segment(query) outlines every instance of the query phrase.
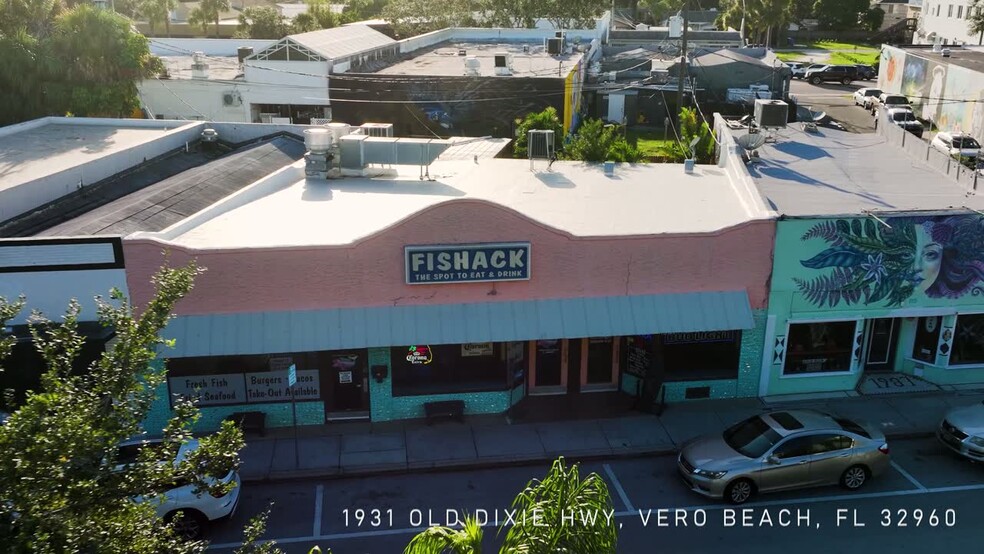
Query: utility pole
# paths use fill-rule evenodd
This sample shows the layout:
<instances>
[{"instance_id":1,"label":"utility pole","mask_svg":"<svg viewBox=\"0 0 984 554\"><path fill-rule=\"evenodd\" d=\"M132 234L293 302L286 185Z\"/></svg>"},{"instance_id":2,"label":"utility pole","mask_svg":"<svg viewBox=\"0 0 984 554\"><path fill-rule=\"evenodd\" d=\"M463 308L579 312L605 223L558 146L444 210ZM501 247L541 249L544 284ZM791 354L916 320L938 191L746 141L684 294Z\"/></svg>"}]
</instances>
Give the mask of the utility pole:
<instances>
[{"instance_id":1,"label":"utility pole","mask_svg":"<svg viewBox=\"0 0 984 554\"><path fill-rule=\"evenodd\" d=\"M685 96L684 86L685 82L688 78L687 38L688 30L688 14L689 0L684 2L682 10L683 18L682 24L681 47L681 56L678 80L677 109L677 123L679 129L680 117L680 112L684 106L684 94Z\"/></svg>"}]
</instances>

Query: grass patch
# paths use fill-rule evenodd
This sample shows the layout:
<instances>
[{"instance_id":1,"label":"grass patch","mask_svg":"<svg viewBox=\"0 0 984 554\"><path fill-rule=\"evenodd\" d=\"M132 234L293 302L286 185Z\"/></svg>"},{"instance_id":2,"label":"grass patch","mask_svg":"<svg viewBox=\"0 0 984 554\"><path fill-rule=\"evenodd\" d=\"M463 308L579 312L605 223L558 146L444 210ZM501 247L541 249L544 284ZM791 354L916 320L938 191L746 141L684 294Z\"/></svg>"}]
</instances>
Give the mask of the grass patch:
<instances>
[{"instance_id":1,"label":"grass patch","mask_svg":"<svg viewBox=\"0 0 984 554\"><path fill-rule=\"evenodd\" d=\"M804 60L808 57L804 52L798 51L774 51L776 57L782 61L799 61Z\"/></svg>"},{"instance_id":2,"label":"grass patch","mask_svg":"<svg viewBox=\"0 0 984 554\"><path fill-rule=\"evenodd\" d=\"M835 65L849 65L858 64L873 65L879 60L879 53L875 51L871 53L860 53L856 54L844 52L835 52L831 54L829 63Z\"/></svg>"},{"instance_id":3,"label":"grass patch","mask_svg":"<svg viewBox=\"0 0 984 554\"><path fill-rule=\"evenodd\" d=\"M645 159L649 161L663 160L678 157L678 150L675 149L676 145L676 141L671 132L668 132L668 138L664 140L662 131L657 131L649 130L643 131L629 130L626 134L627 141L638 149Z\"/></svg>"},{"instance_id":4,"label":"grass patch","mask_svg":"<svg viewBox=\"0 0 984 554\"><path fill-rule=\"evenodd\" d=\"M858 54L879 53L878 49L869 45L830 41L821 41L808 44L806 48L815 49L821 49L831 51L844 51L858 53Z\"/></svg>"}]
</instances>

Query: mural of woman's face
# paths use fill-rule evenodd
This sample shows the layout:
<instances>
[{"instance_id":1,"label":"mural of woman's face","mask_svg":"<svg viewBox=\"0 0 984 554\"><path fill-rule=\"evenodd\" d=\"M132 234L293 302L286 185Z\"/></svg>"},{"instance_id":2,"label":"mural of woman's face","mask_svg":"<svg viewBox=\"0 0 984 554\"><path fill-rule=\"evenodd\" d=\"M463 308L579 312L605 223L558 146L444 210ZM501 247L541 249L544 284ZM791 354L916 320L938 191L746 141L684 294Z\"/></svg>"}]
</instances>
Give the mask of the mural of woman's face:
<instances>
[{"instance_id":1,"label":"mural of woman's face","mask_svg":"<svg viewBox=\"0 0 984 554\"><path fill-rule=\"evenodd\" d=\"M933 285L939 275L942 261L943 246L933 240L931 231L923 225L916 225L916 248L914 266L916 277L915 289L924 292Z\"/></svg>"}]
</instances>

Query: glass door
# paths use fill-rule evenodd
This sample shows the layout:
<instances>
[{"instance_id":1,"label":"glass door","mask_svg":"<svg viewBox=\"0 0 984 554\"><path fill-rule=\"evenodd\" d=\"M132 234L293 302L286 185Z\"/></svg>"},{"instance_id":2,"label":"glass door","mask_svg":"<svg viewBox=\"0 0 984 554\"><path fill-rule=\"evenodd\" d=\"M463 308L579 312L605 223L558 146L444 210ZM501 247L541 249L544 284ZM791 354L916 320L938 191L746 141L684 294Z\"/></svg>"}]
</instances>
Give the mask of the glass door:
<instances>
[{"instance_id":1,"label":"glass door","mask_svg":"<svg viewBox=\"0 0 984 554\"><path fill-rule=\"evenodd\" d=\"M557 339L539 340L535 341L533 361L530 378L530 388L529 393L533 395L554 394L563 394L567 392L567 372L563 370L565 365L567 349L567 340Z\"/></svg>"},{"instance_id":2,"label":"glass door","mask_svg":"<svg viewBox=\"0 0 984 554\"><path fill-rule=\"evenodd\" d=\"M583 340L587 341L587 352L584 371L581 380L581 390L586 392L595 391L609 391L617 389L618 353L618 341L613 340L613 337L594 337Z\"/></svg>"},{"instance_id":3,"label":"glass door","mask_svg":"<svg viewBox=\"0 0 984 554\"><path fill-rule=\"evenodd\" d=\"M871 319L867 323L867 338L864 371L869 372L888 372L893 371L896 346L898 341L896 319L892 318Z\"/></svg>"}]
</instances>

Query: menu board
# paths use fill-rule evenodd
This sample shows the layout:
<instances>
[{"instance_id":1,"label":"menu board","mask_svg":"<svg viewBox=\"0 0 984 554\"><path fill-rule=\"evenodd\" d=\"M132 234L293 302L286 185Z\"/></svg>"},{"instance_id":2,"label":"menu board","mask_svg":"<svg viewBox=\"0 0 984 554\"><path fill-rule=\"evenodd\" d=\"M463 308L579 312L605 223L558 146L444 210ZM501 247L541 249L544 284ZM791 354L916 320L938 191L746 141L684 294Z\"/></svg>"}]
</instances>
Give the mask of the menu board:
<instances>
[{"instance_id":1,"label":"menu board","mask_svg":"<svg viewBox=\"0 0 984 554\"><path fill-rule=\"evenodd\" d=\"M649 352L643 345L635 344L630 342L627 348L627 363L625 368L625 372L636 377L645 377L649 367L651 357Z\"/></svg>"}]
</instances>

